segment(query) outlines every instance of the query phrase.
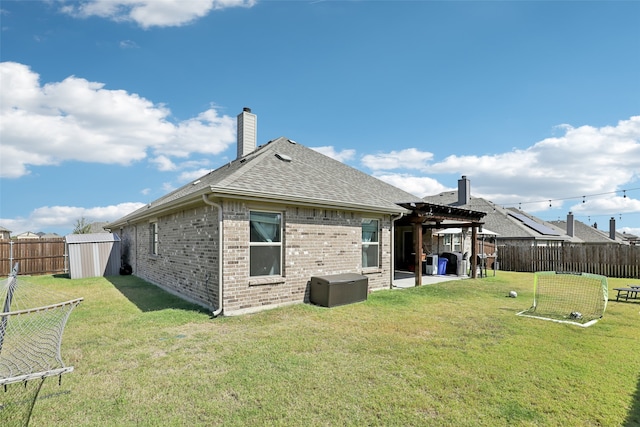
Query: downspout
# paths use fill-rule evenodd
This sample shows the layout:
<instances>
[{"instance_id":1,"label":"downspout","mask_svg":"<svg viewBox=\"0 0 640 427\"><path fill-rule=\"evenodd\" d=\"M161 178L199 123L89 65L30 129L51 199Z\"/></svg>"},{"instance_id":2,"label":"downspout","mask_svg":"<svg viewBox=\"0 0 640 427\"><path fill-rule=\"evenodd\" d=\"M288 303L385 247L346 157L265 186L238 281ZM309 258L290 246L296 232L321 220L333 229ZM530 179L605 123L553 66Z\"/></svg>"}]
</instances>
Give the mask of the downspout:
<instances>
[{"instance_id":1,"label":"downspout","mask_svg":"<svg viewBox=\"0 0 640 427\"><path fill-rule=\"evenodd\" d=\"M223 236L223 218L222 205L212 201L208 198L206 194L202 194L202 198L205 203L216 208L218 212L218 239L219 253L218 257L219 261L218 272L218 308L212 313L212 317L216 317L222 313L223 309Z\"/></svg>"},{"instance_id":2,"label":"downspout","mask_svg":"<svg viewBox=\"0 0 640 427\"><path fill-rule=\"evenodd\" d=\"M391 259L390 266L391 266L390 271L390 289L392 289L395 276L395 222L404 216L404 213L400 213L395 217L392 215L390 215L391 221L391 234L390 255Z\"/></svg>"}]
</instances>

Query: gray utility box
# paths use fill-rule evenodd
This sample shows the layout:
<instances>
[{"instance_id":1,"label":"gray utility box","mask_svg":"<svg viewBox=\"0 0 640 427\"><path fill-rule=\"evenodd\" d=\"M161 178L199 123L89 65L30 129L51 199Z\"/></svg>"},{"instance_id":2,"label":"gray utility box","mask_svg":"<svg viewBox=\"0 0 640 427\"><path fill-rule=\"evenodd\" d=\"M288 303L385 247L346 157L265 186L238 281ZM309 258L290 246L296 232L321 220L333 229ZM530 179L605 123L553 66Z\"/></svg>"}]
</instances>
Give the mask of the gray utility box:
<instances>
[{"instance_id":1,"label":"gray utility box","mask_svg":"<svg viewBox=\"0 0 640 427\"><path fill-rule=\"evenodd\" d=\"M367 300L368 292L368 278L359 274L351 273L323 276L315 276L311 278L310 289L310 302L325 307L331 307L363 301Z\"/></svg>"}]
</instances>

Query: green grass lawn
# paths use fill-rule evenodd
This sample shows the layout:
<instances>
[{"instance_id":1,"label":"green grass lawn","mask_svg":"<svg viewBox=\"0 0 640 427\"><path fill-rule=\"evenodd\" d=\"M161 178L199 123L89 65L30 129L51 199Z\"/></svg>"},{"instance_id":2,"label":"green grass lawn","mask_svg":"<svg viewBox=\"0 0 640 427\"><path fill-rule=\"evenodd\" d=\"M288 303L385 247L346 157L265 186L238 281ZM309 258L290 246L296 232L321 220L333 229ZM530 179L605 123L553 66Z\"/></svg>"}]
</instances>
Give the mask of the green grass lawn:
<instances>
[{"instance_id":1,"label":"green grass lawn","mask_svg":"<svg viewBox=\"0 0 640 427\"><path fill-rule=\"evenodd\" d=\"M533 298L533 274L498 272L496 277L456 281L403 290L388 290L372 293L366 302L331 308L302 304L245 316L211 319L210 314L132 276L74 280L48 276L27 278L53 290L85 299L69 318L63 341L63 359L76 370L62 378L61 386L56 379L46 380L31 419L31 426L529 426L640 426L640 303L609 302L604 318L588 329L514 315L530 306ZM609 279L610 289L640 280ZM511 289L519 293L516 299L505 297Z\"/></svg>"}]
</instances>

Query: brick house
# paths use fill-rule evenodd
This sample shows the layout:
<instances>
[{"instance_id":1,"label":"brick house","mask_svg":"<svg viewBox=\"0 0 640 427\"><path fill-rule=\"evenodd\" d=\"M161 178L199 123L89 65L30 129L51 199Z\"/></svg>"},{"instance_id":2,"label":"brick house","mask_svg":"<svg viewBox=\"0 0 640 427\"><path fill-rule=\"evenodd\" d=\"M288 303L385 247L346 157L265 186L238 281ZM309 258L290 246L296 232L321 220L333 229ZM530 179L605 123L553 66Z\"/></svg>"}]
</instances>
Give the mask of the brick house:
<instances>
[{"instance_id":1,"label":"brick house","mask_svg":"<svg viewBox=\"0 0 640 427\"><path fill-rule=\"evenodd\" d=\"M214 309L216 314L235 315L308 300L309 281L312 276L348 273L357 273L367 276L370 289L390 288L393 278L392 238L394 220L411 211L396 203L420 202L419 198L284 137L256 148L256 116L246 109L238 117L238 152L235 160L182 187L136 211L105 226L122 237L123 262L130 265L134 274L186 299Z\"/></svg>"}]
</instances>

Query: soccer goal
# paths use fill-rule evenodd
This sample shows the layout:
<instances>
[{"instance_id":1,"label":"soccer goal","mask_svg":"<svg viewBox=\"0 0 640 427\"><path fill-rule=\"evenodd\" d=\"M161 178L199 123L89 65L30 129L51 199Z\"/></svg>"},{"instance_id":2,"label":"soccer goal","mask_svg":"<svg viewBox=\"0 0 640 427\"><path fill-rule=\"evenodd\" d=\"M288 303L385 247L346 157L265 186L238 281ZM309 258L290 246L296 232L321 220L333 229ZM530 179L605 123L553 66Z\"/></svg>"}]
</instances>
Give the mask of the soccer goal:
<instances>
[{"instance_id":1,"label":"soccer goal","mask_svg":"<svg viewBox=\"0 0 640 427\"><path fill-rule=\"evenodd\" d=\"M17 279L17 263L9 278L0 284L0 303L2 307L0 314L0 388L0 426L28 425L36 401L41 388L46 379L53 376L61 377L61 375L73 371L73 366L65 366L61 356L61 345L63 332L69 316L74 308L81 302L83 298L65 299L60 295L52 294L25 279Z\"/></svg>"},{"instance_id":2,"label":"soccer goal","mask_svg":"<svg viewBox=\"0 0 640 427\"><path fill-rule=\"evenodd\" d=\"M527 310L517 313L519 315L587 327L593 324L603 317L608 299L608 285L606 276L585 273L563 272L547 271L543 272L536 272L534 276L534 298L533 305Z\"/></svg>"}]
</instances>

